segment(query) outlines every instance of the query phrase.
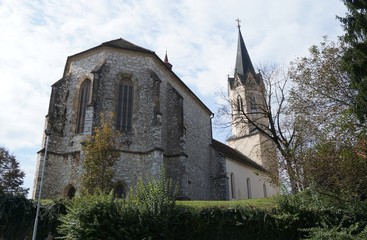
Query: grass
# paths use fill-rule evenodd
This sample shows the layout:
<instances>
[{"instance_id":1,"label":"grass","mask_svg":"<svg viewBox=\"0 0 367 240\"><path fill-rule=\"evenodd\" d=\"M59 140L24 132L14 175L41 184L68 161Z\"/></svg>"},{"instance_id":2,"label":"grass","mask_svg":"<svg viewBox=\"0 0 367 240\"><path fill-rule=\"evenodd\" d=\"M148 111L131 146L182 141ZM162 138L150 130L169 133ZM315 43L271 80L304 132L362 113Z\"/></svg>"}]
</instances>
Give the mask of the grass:
<instances>
[{"instance_id":1,"label":"grass","mask_svg":"<svg viewBox=\"0 0 367 240\"><path fill-rule=\"evenodd\" d=\"M201 209L199 208L220 207L218 208L225 207L223 208L229 207L244 206L248 206L268 209L276 207L276 203L275 198L261 198L259 199L235 200L231 201L176 201L176 204L180 206L184 206L196 208Z\"/></svg>"}]
</instances>

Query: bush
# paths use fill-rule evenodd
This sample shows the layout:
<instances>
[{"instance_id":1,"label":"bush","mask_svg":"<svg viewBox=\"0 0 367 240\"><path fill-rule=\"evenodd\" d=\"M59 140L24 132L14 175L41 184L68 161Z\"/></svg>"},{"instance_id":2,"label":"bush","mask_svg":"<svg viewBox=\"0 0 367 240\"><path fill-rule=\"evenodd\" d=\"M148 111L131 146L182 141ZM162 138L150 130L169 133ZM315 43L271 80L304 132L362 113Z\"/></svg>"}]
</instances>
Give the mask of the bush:
<instances>
[{"instance_id":1,"label":"bush","mask_svg":"<svg viewBox=\"0 0 367 240\"><path fill-rule=\"evenodd\" d=\"M0 195L0 236L5 239L24 239L28 235L32 233L34 219L35 213L35 207L31 201L27 200L24 196L20 195Z\"/></svg>"},{"instance_id":2,"label":"bush","mask_svg":"<svg viewBox=\"0 0 367 240\"><path fill-rule=\"evenodd\" d=\"M305 239L323 240L324 239L367 239L367 211L365 211L367 207L366 202L359 202L343 201L333 196L321 194L308 188L306 191L293 195L282 196L278 198L279 207L279 211L284 212L288 212L294 215L298 215L302 220L305 226L299 226L298 230L304 235Z\"/></svg>"},{"instance_id":3,"label":"bush","mask_svg":"<svg viewBox=\"0 0 367 240\"><path fill-rule=\"evenodd\" d=\"M26 199L23 195L13 195L7 194L0 196L0 238L7 239L24 239L32 236L36 211L36 203L31 200ZM53 202L41 205L40 212L37 235L37 239L45 239L50 234L56 236L56 226L59 224L58 219L58 214L65 214L65 208L62 202Z\"/></svg>"},{"instance_id":4,"label":"bush","mask_svg":"<svg viewBox=\"0 0 367 240\"><path fill-rule=\"evenodd\" d=\"M122 201L116 200L111 196L105 195L93 195L86 197L76 198L67 205L67 214L60 217L61 224L57 231L63 236L58 239L135 239L134 237L138 234L141 228L137 211L130 207Z\"/></svg>"},{"instance_id":5,"label":"bush","mask_svg":"<svg viewBox=\"0 0 367 240\"><path fill-rule=\"evenodd\" d=\"M363 240L367 239L367 227L366 227L361 231L357 228L359 228L359 224L355 224L347 228L341 228L340 226L336 226L330 227L326 225L322 227L312 228L306 230L309 234L307 239L305 240Z\"/></svg>"},{"instance_id":6,"label":"bush","mask_svg":"<svg viewBox=\"0 0 367 240\"><path fill-rule=\"evenodd\" d=\"M114 199L113 196L100 195L74 199L67 208L67 215L61 217L62 224L58 229L62 235L61 239L167 239L189 240L204 239L218 240L222 239L255 240L312 239L316 240L331 239L366 239L367 229L367 212L356 213L355 209L364 209L361 203L359 208L351 208L336 206L334 201L309 191L294 195L281 196L277 199L278 207L270 208L258 208L249 206L203 207L194 207L175 205L174 199L168 183L166 179L150 180L145 183L140 179L135 193L130 193L130 197L126 201Z\"/></svg>"},{"instance_id":7,"label":"bush","mask_svg":"<svg viewBox=\"0 0 367 240\"><path fill-rule=\"evenodd\" d=\"M168 239L169 234L169 230L168 226L175 206L174 194L172 194L170 181L164 177L163 170L159 179L149 179L146 183L140 178L135 192L131 191L128 200L122 200L116 199L111 195L91 195L73 199L67 207L67 214L61 217L61 224L58 231L62 236L60 239L155 239Z\"/></svg>"}]
</instances>

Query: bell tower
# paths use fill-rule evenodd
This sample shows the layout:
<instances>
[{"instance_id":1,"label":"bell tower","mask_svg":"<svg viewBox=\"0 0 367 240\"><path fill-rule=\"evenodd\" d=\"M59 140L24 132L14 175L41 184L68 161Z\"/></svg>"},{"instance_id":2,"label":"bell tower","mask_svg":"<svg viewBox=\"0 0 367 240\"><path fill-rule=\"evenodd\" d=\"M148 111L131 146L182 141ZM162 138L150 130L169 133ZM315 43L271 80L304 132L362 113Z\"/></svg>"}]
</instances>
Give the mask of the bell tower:
<instances>
[{"instance_id":1,"label":"bell tower","mask_svg":"<svg viewBox=\"0 0 367 240\"><path fill-rule=\"evenodd\" d=\"M228 77L228 94L231 110L232 124L231 137L227 139L227 144L253 160L264 167L267 165L268 159L273 157L275 152L273 144L269 140L261 131L261 129L267 129L268 125L267 110L268 109L265 97L265 88L261 73L256 73L245 45L240 28L240 20L237 18L238 26L238 38L236 60L234 73L233 77Z\"/></svg>"}]
</instances>

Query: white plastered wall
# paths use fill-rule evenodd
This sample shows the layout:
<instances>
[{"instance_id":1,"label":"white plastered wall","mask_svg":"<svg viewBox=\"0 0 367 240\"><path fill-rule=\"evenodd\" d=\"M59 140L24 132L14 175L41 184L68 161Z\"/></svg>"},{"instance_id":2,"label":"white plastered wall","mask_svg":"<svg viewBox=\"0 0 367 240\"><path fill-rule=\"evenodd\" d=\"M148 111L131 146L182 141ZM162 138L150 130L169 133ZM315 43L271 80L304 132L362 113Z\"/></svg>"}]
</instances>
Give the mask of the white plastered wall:
<instances>
[{"instance_id":1,"label":"white plastered wall","mask_svg":"<svg viewBox=\"0 0 367 240\"><path fill-rule=\"evenodd\" d=\"M250 198L261 198L275 196L278 192L278 188L270 183L269 178L262 172L253 168L247 166L237 161L227 158L226 159L226 163L227 175L229 179L228 183L229 195L230 200L248 199L248 193L247 180L249 177L250 181L251 191ZM233 173L234 181L234 195L232 195L231 178L231 173ZM264 194L264 183L266 190L266 194Z\"/></svg>"}]
</instances>

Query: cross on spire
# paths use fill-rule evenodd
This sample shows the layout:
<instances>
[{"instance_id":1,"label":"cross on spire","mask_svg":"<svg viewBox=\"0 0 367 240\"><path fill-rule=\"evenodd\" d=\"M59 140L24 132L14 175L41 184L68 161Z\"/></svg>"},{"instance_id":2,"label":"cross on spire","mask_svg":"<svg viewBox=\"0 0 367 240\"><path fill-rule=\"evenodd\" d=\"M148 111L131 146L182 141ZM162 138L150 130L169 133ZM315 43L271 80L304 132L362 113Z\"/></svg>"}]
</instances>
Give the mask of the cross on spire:
<instances>
[{"instance_id":1,"label":"cross on spire","mask_svg":"<svg viewBox=\"0 0 367 240\"><path fill-rule=\"evenodd\" d=\"M240 23L242 21L238 18L234 21L237 21L238 26L237 24L237 26L239 30L241 26Z\"/></svg>"}]
</instances>

